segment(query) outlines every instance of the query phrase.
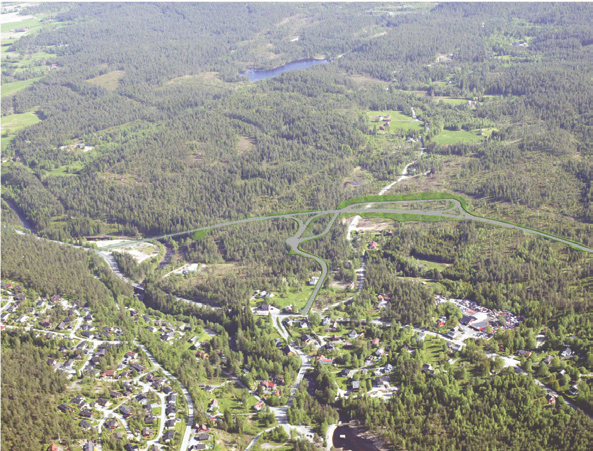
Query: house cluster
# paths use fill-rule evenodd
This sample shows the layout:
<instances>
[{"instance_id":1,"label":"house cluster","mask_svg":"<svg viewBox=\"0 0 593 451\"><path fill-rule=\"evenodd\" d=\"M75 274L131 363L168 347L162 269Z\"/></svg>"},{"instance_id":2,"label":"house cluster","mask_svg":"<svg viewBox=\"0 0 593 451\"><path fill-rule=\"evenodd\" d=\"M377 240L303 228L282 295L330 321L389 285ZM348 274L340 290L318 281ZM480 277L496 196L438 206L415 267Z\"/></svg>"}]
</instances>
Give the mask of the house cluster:
<instances>
[{"instance_id":1,"label":"house cluster","mask_svg":"<svg viewBox=\"0 0 593 451\"><path fill-rule=\"evenodd\" d=\"M485 333L486 329L490 326L493 332L500 328L508 329L512 329L518 326L525 319L522 317L517 317L508 311L494 311L486 307L480 306L475 301L465 300L448 299L441 296L436 296L436 304L438 305L443 302L450 302L457 306L462 311L463 315L460 324L471 328L483 334L488 338Z\"/></svg>"},{"instance_id":2,"label":"house cluster","mask_svg":"<svg viewBox=\"0 0 593 451\"><path fill-rule=\"evenodd\" d=\"M86 430L92 427L92 424L89 422L94 418L95 414L93 409L98 402L88 402L82 395L78 395L73 398L67 403L63 403L58 406L58 410L64 413L69 413L78 410L78 418L82 419L78 422L78 426L85 430Z\"/></svg>"},{"instance_id":3,"label":"house cluster","mask_svg":"<svg viewBox=\"0 0 593 451\"><path fill-rule=\"evenodd\" d=\"M157 319L153 323L151 319L147 314L142 316L144 322L148 324L147 329L152 333L159 333L162 341L168 342L172 342L174 339L183 337L186 330L190 329L190 326L182 323L181 325L176 326L172 324L165 320Z\"/></svg>"},{"instance_id":4,"label":"house cluster","mask_svg":"<svg viewBox=\"0 0 593 451\"><path fill-rule=\"evenodd\" d=\"M276 376L274 374L270 375L270 380L264 380L260 381L259 385L264 393L262 397L265 399L272 395L279 396L281 395L279 384L283 384L284 380L283 376Z\"/></svg>"},{"instance_id":5,"label":"house cluster","mask_svg":"<svg viewBox=\"0 0 593 451\"><path fill-rule=\"evenodd\" d=\"M200 450L207 449L208 446L205 442L209 441L211 437L209 433L210 430L208 425L196 423L194 426L196 432L192 440L189 445L188 449L189 451L196 450Z\"/></svg>"},{"instance_id":6,"label":"house cluster","mask_svg":"<svg viewBox=\"0 0 593 451\"><path fill-rule=\"evenodd\" d=\"M255 290L250 299L250 301L258 299L270 298L274 297L274 293L265 291L266 290Z\"/></svg>"}]
</instances>

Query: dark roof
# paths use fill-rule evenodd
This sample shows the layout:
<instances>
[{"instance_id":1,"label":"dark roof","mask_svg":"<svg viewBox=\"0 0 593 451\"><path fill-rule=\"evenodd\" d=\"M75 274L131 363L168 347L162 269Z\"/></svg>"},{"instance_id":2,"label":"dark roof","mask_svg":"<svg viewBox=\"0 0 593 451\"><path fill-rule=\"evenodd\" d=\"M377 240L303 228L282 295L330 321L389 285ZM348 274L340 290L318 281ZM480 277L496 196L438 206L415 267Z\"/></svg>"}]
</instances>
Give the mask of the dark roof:
<instances>
[{"instance_id":1,"label":"dark roof","mask_svg":"<svg viewBox=\"0 0 593 451\"><path fill-rule=\"evenodd\" d=\"M91 425L87 420L83 420L79 422L79 426L85 429L86 429L92 426Z\"/></svg>"},{"instance_id":2,"label":"dark roof","mask_svg":"<svg viewBox=\"0 0 593 451\"><path fill-rule=\"evenodd\" d=\"M168 431L163 434L163 439L166 440L170 440L174 438L175 436L175 431Z\"/></svg>"}]
</instances>

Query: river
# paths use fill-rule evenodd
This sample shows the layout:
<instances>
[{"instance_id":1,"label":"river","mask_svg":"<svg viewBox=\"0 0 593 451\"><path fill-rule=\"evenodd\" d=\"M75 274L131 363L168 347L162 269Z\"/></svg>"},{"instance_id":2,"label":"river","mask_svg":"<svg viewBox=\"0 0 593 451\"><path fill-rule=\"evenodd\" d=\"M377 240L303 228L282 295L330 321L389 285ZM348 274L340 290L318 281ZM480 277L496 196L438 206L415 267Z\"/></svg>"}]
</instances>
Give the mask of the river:
<instances>
[{"instance_id":1,"label":"river","mask_svg":"<svg viewBox=\"0 0 593 451\"><path fill-rule=\"evenodd\" d=\"M258 81L274 77L288 71L300 69L305 69L314 65L330 63L326 60L309 59L307 60L295 61L279 67L269 70L248 69L244 74L249 78L251 82Z\"/></svg>"}]
</instances>

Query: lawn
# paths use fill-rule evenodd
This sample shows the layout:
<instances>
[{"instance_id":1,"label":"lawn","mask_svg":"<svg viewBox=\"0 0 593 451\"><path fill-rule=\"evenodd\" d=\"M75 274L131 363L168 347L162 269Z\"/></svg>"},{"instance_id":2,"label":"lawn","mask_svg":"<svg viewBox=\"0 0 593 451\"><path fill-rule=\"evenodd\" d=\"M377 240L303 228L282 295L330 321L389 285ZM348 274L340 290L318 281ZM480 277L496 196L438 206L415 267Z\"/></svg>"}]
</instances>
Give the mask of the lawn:
<instances>
[{"instance_id":1,"label":"lawn","mask_svg":"<svg viewBox=\"0 0 593 451\"><path fill-rule=\"evenodd\" d=\"M116 90L119 84L119 82L125 75L125 71L118 70L116 71L112 71L94 78L87 80L87 82L104 88L110 91Z\"/></svg>"},{"instance_id":2,"label":"lawn","mask_svg":"<svg viewBox=\"0 0 593 451\"><path fill-rule=\"evenodd\" d=\"M4 134L5 130L9 135L19 130L37 123L41 121L34 112L28 112L26 113L9 115L4 117L2 121L1 129Z\"/></svg>"},{"instance_id":3,"label":"lawn","mask_svg":"<svg viewBox=\"0 0 593 451\"><path fill-rule=\"evenodd\" d=\"M1 88L1 93L2 97L7 96L14 93L19 91L29 86L35 82L41 79L43 77L37 77L26 80L9 83L3 84Z\"/></svg>"},{"instance_id":4,"label":"lawn","mask_svg":"<svg viewBox=\"0 0 593 451\"><path fill-rule=\"evenodd\" d=\"M384 122L374 122L378 116L383 116L390 115L391 119L390 126L391 129L421 130L425 129L422 123L413 119L412 117L397 111L386 110L382 111L368 111L366 114L369 125L377 125L377 129ZM417 115L420 112L416 111Z\"/></svg>"},{"instance_id":5,"label":"lawn","mask_svg":"<svg viewBox=\"0 0 593 451\"><path fill-rule=\"evenodd\" d=\"M1 33L7 33L14 29L27 28L32 28L40 25L40 20L36 18L32 18L20 21L9 22L1 24Z\"/></svg>"},{"instance_id":6,"label":"lawn","mask_svg":"<svg viewBox=\"0 0 593 451\"><path fill-rule=\"evenodd\" d=\"M277 293L274 297L266 299L266 301L283 308L292 304L294 313L304 306L313 292L314 286L307 286L289 289L286 293Z\"/></svg>"},{"instance_id":7,"label":"lawn","mask_svg":"<svg viewBox=\"0 0 593 451\"><path fill-rule=\"evenodd\" d=\"M458 105L467 104L468 101L465 99L456 98L442 97L436 97L435 100L444 102L444 103L452 105Z\"/></svg>"},{"instance_id":8,"label":"lawn","mask_svg":"<svg viewBox=\"0 0 593 451\"><path fill-rule=\"evenodd\" d=\"M84 164L79 161L72 163L69 165L59 167L48 172L54 176L73 176L80 172L84 168Z\"/></svg>"},{"instance_id":9,"label":"lawn","mask_svg":"<svg viewBox=\"0 0 593 451\"><path fill-rule=\"evenodd\" d=\"M482 136L478 135L476 131L472 131L470 132L462 130L458 131L453 131L445 130L431 140L434 142L443 145L449 144L464 143L476 143L482 140L484 138Z\"/></svg>"}]
</instances>

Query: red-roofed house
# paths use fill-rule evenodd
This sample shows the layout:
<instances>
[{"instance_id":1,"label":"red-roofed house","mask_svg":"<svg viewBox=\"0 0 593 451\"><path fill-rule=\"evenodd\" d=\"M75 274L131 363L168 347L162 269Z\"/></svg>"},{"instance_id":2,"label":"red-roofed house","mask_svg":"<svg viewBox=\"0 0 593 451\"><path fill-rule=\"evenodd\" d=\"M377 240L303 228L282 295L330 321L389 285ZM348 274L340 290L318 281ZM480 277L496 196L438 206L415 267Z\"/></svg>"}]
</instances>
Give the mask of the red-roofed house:
<instances>
[{"instance_id":1,"label":"red-roofed house","mask_svg":"<svg viewBox=\"0 0 593 451\"><path fill-rule=\"evenodd\" d=\"M334 360L335 359L329 358L324 357L326 356L320 355L322 356L317 356L316 360L322 364L324 365L333 364Z\"/></svg>"}]
</instances>

